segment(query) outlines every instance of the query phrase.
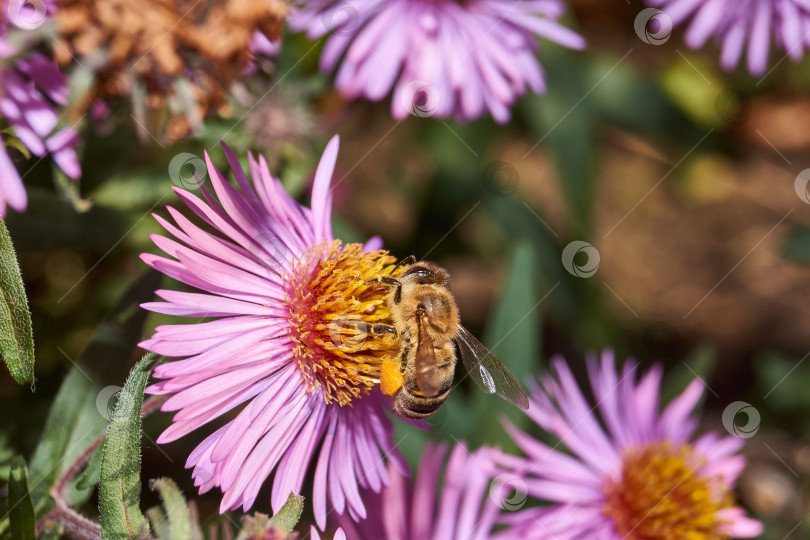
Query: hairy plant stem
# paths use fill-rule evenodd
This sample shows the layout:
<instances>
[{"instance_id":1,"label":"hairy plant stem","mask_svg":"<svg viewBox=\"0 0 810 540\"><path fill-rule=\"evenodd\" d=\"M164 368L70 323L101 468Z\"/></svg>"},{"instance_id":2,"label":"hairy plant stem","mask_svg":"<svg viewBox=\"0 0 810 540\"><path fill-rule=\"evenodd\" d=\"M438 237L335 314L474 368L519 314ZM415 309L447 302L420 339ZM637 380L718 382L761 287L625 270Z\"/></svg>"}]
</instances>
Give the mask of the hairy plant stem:
<instances>
[{"instance_id":1,"label":"hairy plant stem","mask_svg":"<svg viewBox=\"0 0 810 540\"><path fill-rule=\"evenodd\" d=\"M63 473L50 491L50 495L54 499L55 507L37 521L36 534L38 536L53 525L57 525L62 527L64 534L75 540L95 540L101 538L101 529L99 524L82 516L68 506L65 500L65 490L70 482L86 464L102 444L106 436L106 431L99 434L80 454ZM142 417L145 417L159 409L162 403L166 400L165 396L154 396L147 399L142 406Z\"/></svg>"}]
</instances>

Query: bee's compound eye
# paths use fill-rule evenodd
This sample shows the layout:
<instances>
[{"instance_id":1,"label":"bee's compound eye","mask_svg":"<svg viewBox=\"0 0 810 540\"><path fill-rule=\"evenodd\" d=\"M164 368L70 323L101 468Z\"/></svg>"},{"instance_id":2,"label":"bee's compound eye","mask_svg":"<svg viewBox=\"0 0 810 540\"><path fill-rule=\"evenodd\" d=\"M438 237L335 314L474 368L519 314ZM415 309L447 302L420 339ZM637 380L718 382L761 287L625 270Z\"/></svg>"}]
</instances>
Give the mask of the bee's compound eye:
<instances>
[{"instance_id":1,"label":"bee's compound eye","mask_svg":"<svg viewBox=\"0 0 810 540\"><path fill-rule=\"evenodd\" d=\"M403 277L411 276L415 276L418 278L428 278L433 276L434 274L432 271L425 267L420 265L414 265L409 268L403 275Z\"/></svg>"}]
</instances>

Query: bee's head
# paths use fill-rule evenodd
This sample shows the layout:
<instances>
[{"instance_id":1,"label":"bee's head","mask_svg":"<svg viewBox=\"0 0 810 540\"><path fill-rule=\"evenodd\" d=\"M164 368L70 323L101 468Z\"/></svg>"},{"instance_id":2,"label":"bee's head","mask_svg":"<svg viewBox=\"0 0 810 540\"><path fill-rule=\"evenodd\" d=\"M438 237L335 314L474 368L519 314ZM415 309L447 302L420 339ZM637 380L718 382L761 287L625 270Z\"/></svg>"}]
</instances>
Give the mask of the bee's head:
<instances>
[{"instance_id":1,"label":"bee's head","mask_svg":"<svg viewBox=\"0 0 810 540\"><path fill-rule=\"evenodd\" d=\"M409 279L418 284L425 285L435 284L448 288L450 284L450 277L448 272L443 268L432 262L423 261L414 264L407 268L400 279Z\"/></svg>"}]
</instances>

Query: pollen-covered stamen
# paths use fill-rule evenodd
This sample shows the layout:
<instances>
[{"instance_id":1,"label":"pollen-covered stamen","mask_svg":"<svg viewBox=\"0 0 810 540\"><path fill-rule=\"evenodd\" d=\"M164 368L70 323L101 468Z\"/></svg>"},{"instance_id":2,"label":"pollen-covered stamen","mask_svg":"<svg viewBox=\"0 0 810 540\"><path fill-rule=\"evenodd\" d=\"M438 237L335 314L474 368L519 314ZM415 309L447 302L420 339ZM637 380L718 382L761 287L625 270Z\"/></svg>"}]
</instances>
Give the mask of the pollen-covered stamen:
<instances>
[{"instance_id":1,"label":"pollen-covered stamen","mask_svg":"<svg viewBox=\"0 0 810 540\"><path fill-rule=\"evenodd\" d=\"M395 265L396 259L384 251L364 252L361 244L343 244L337 240L316 246L298 260L286 278L286 302L290 315L290 335L295 344L294 355L310 392L321 390L326 403L350 404L352 399L368 393L380 381L380 368L383 362L397 357L401 343L398 335L380 330L392 324L390 311L385 302L388 288L366 283L382 276L397 277L403 270Z\"/></svg>"},{"instance_id":2,"label":"pollen-covered stamen","mask_svg":"<svg viewBox=\"0 0 810 540\"><path fill-rule=\"evenodd\" d=\"M701 462L695 455L692 446L685 444L675 448L670 442L657 442L638 448L627 450L623 456L621 477L606 484L604 512L616 525L617 531L624 539L635 540L655 538L665 540L688 539L719 539L728 537L723 531L723 523L718 513L722 510L733 506L732 495L719 477L708 477L700 474Z\"/></svg>"}]
</instances>

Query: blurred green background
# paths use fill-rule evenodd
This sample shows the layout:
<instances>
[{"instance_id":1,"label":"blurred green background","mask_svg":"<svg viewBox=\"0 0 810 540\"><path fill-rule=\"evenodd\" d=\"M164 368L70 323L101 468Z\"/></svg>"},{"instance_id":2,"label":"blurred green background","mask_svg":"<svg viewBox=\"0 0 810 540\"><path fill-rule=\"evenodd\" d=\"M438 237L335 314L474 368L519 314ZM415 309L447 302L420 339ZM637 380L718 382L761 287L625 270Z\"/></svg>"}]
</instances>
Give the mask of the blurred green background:
<instances>
[{"instance_id":1,"label":"blurred green background","mask_svg":"<svg viewBox=\"0 0 810 540\"><path fill-rule=\"evenodd\" d=\"M611 347L620 359L632 356L647 366L659 361L666 366L665 393L671 397L697 375L706 381L702 428L722 431L721 414L730 403L744 400L760 411L761 424L744 449L750 463L739 484L739 498L754 516L766 522L766 539L808 537L810 450L810 338L810 198L796 191L796 176L810 165L810 62L784 62L763 79L754 81L746 72L722 73L717 66L718 50L688 51L677 31L665 45L647 45L631 32L636 7L585 0L573 2L575 19L590 48L582 54L543 44L540 54L550 87L547 95L525 97L514 107L512 123L502 126L485 119L467 124L415 117L399 123L391 119L387 103L344 102L317 71L318 50L297 37L285 37L279 63L245 82L258 96L280 83L253 106L234 105L230 117L210 120L194 138L166 147L137 135L126 103L113 108L110 132L101 136L86 126L82 134L83 179L79 185L53 181L53 169L46 160L27 173L30 210L7 218L29 294L37 353L37 388L18 387L8 376L0 378L0 461L16 453L32 455L55 395L69 371L91 401L102 386L123 385L125 375L142 353L133 346L168 318L140 312L135 305L149 300L159 278L150 276L137 254L157 251L147 235L163 231L149 214L178 203L168 165L177 154L210 152L215 163L226 168L218 140L223 139L244 159L248 150L264 154L290 191L306 203L311 175L327 139L336 131L342 136L335 188L335 233L346 242L380 235L393 255L432 259L450 270L464 323L520 378L539 376L553 354L563 354L581 377L586 354ZM397 439L410 463L415 463L427 437L511 446L498 421L505 414L524 426L520 415L464 383L431 420L433 432L421 432L398 423ZM160 448L144 439L143 478L171 475L191 497L190 474L178 472L203 433ZM562 250L573 241L588 242L599 254L598 269L588 278L566 271ZM203 520L216 519L217 493L197 497ZM157 413L145 422L145 434L154 441L171 416ZM575 270L595 261L579 252L568 265ZM156 495L144 489L145 508L157 502ZM88 378L74 372L78 361Z\"/></svg>"}]
</instances>

